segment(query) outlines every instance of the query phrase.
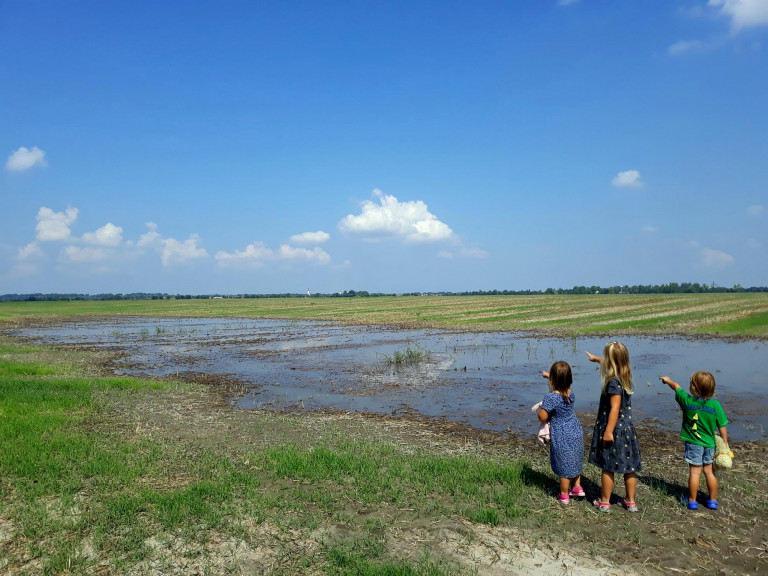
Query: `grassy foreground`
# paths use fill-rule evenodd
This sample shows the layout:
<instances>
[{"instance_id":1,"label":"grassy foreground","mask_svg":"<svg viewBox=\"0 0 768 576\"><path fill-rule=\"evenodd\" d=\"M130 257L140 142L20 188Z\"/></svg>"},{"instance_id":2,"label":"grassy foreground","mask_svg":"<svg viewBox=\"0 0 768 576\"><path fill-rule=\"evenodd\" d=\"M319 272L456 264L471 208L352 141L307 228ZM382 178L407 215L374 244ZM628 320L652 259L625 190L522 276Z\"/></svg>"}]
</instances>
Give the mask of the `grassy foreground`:
<instances>
[{"instance_id":1,"label":"grassy foreground","mask_svg":"<svg viewBox=\"0 0 768 576\"><path fill-rule=\"evenodd\" d=\"M541 488L526 481L531 473L526 460L421 450L366 433L354 437L330 420L309 431L294 416L263 414L237 426L248 441L237 443L233 432L226 446L208 441L198 427L183 425L169 435L153 431L153 424L136 419L136 407L146 415L159 404L210 396L198 386L89 375L92 359L77 353L61 353L0 339L0 573L56 574L129 573L226 573L244 569L234 550L265 532L285 545L254 552L252 562L269 570L248 573L297 574L443 575L465 573L450 563L430 556L428 549L403 554L388 547L383 536L386 527L397 518L461 516L488 525L507 524L530 513L530 502L541 497ZM310 538L323 546L298 553L291 541ZM327 531L333 525L344 525L342 532Z\"/></svg>"},{"instance_id":2,"label":"grassy foreground","mask_svg":"<svg viewBox=\"0 0 768 576\"><path fill-rule=\"evenodd\" d=\"M0 303L0 324L36 319L58 320L93 315L133 315L199 317L261 317L328 320L361 324L386 324L482 331L512 330L535 331L552 335L573 335L595 333L712 335L731 336L768 337L768 293L739 293L729 294L501 296L453 297L424 296L420 297L247 299L172 300Z\"/></svg>"}]
</instances>

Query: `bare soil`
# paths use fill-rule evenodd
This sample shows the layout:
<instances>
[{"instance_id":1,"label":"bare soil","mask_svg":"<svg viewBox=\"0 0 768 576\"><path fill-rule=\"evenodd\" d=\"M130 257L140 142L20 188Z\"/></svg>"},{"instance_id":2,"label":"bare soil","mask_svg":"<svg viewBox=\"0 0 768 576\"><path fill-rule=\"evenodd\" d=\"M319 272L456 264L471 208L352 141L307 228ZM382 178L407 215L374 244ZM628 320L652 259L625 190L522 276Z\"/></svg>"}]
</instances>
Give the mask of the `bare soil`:
<instances>
[{"instance_id":1,"label":"bare soil","mask_svg":"<svg viewBox=\"0 0 768 576\"><path fill-rule=\"evenodd\" d=\"M768 573L768 512L763 495L767 488L767 447L763 441L732 445L736 457L732 469L719 471L721 509L690 512L679 501L687 492L687 465L682 461L681 444L677 434L640 426L644 470L639 476L637 499L641 512L632 515L622 508L617 496L610 514L598 514L589 503L598 496L600 471L591 465L585 466L583 482L588 498L563 507L555 499L556 481L550 470L547 450L532 438L511 437L465 427L454 423L340 413L278 413L232 409L227 399L233 383L202 375L188 376L209 385L191 391L131 398L113 406L122 424L135 433L182 443L190 450L215 450L240 459L255 447L294 443L311 446L330 435L371 440L380 439L408 450L424 449L453 454L485 454L530 458L533 470L528 480L546 487L551 496L532 504L536 512L514 526L494 527L473 523L463 517L419 517L412 512L383 505L370 509L350 500L347 514L382 519L387 527L384 535L391 550L417 561L420 550L429 549L481 574L569 574L578 575L649 574L709 574L721 576ZM313 554L327 539L344 535L349 528L342 521L310 531L298 529L290 534L268 522L248 527L242 541L211 541L202 555L209 567L228 564L247 574L300 573L301 559ZM175 552L167 544L158 548L165 559L157 565L183 567L182 571L153 573L193 573L196 567L182 560L190 555L182 547ZM622 481L617 477L617 494L623 491ZM281 488L264 485L265 490Z\"/></svg>"}]
</instances>

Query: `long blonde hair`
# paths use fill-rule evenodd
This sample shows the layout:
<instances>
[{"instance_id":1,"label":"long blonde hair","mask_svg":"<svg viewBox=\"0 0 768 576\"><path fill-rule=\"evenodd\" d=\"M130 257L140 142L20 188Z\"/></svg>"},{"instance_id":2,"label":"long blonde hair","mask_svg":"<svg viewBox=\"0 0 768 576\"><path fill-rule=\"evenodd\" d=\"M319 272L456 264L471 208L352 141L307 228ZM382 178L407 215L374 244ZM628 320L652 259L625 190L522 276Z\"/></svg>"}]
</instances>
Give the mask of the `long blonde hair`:
<instances>
[{"instance_id":1,"label":"long blonde hair","mask_svg":"<svg viewBox=\"0 0 768 576\"><path fill-rule=\"evenodd\" d=\"M600 366L600 372L604 392L608 381L612 378L617 378L620 382L622 387L627 394L632 394L634 391L628 350L622 343L614 341L606 345L604 350L603 359Z\"/></svg>"}]
</instances>

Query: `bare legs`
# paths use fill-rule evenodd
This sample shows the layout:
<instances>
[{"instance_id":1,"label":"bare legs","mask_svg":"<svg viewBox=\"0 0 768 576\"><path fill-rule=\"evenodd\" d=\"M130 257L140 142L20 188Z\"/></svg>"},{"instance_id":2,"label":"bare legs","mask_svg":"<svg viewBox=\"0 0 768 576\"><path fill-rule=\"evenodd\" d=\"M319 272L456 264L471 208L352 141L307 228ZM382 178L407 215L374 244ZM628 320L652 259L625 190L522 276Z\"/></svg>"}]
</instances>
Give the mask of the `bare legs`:
<instances>
[{"instance_id":1,"label":"bare legs","mask_svg":"<svg viewBox=\"0 0 768 576\"><path fill-rule=\"evenodd\" d=\"M560 478L559 487L560 485L560 495L568 495L571 484L572 482L574 488L575 488L581 485L581 475L571 479L567 478Z\"/></svg>"},{"instance_id":2,"label":"bare legs","mask_svg":"<svg viewBox=\"0 0 768 576\"><path fill-rule=\"evenodd\" d=\"M710 500L717 501L718 486L718 482L714 472L713 463L701 466L689 465L690 470L688 486L689 490L689 501L693 502L696 501L700 484L700 476L703 470L704 473Z\"/></svg>"},{"instance_id":3,"label":"bare legs","mask_svg":"<svg viewBox=\"0 0 768 576\"><path fill-rule=\"evenodd\" d=\"M605 471L602 471L601 486L601 502L608 503L614 487L614 473ZM625 500L628 502L634 502L637 481L637 477L635 473L624 474L624 481L626 493Z\"/></svg>"}]
</instances>

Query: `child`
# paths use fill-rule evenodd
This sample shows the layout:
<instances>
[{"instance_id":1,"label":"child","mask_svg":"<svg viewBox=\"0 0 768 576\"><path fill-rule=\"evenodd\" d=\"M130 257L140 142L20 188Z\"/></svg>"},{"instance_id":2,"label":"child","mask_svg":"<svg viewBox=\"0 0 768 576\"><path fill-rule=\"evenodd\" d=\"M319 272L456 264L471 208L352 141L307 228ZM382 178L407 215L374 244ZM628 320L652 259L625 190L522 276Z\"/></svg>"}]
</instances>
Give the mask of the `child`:
<instances>
[{"instance_id":1,"label":"child","mask_svg":"<svg viewBox=\"0 0 768 576\"><path fill-rule=\"evenodd\" d=\"M570 504L570 497L584 497L585 493L581 485L581 474L584 456L584 444L582 427L573 410L574 395L571 390L572 378L571 368L566 362L558 361L552 365L549 372L542 372L543 376L549 380L550 392L543 400L538 415L540 423L549 421L551 438L550 459L552 471L560 478L559 485L560 490L559 503Z\"/></svg>"},{"instance_id":2,"label":"child","mask_svg":"<svg viewBox=\"0 0 768 576\"><path fill-rule=\"evenodd\" d=\"M700 483L700 476L703 469L710 497L705 502L706 507L715 511L718 507L717 495L718 484L713 465L715 446L715 429L719 432L727 447L727 418L719 401L713 398L715 390L715 380L711 373L697 370L690 378L690 394L684 391L681 386L665 375L659 379L675 391L675 398L683 413L681 432L681 438L685 443L684 460L689 463L689 478L688 482L689 494L687 506L691 510L698 509L697 495Z\"/></svg>"},{"instance_id":3,"label":"child","mask_svg":"<svg viewBox=\"0 0 768 576\"><path fill-rule=\"evenodd\" d=\"M602 512L610 512L610 498L613 490L615 473L624 474L625 496L623 503L628 512L638 512L635 500L637 477L636 473L642 470L638 438L632 420L631 396L633 392L631 369L628 352L625 346L618 342L611 342L605 346L603 358L586 353L590 361L600 363L600 372L603 385L589 456L589 462L601 468L601 497L592 503Z\"/></svg>"}]
</instances>

